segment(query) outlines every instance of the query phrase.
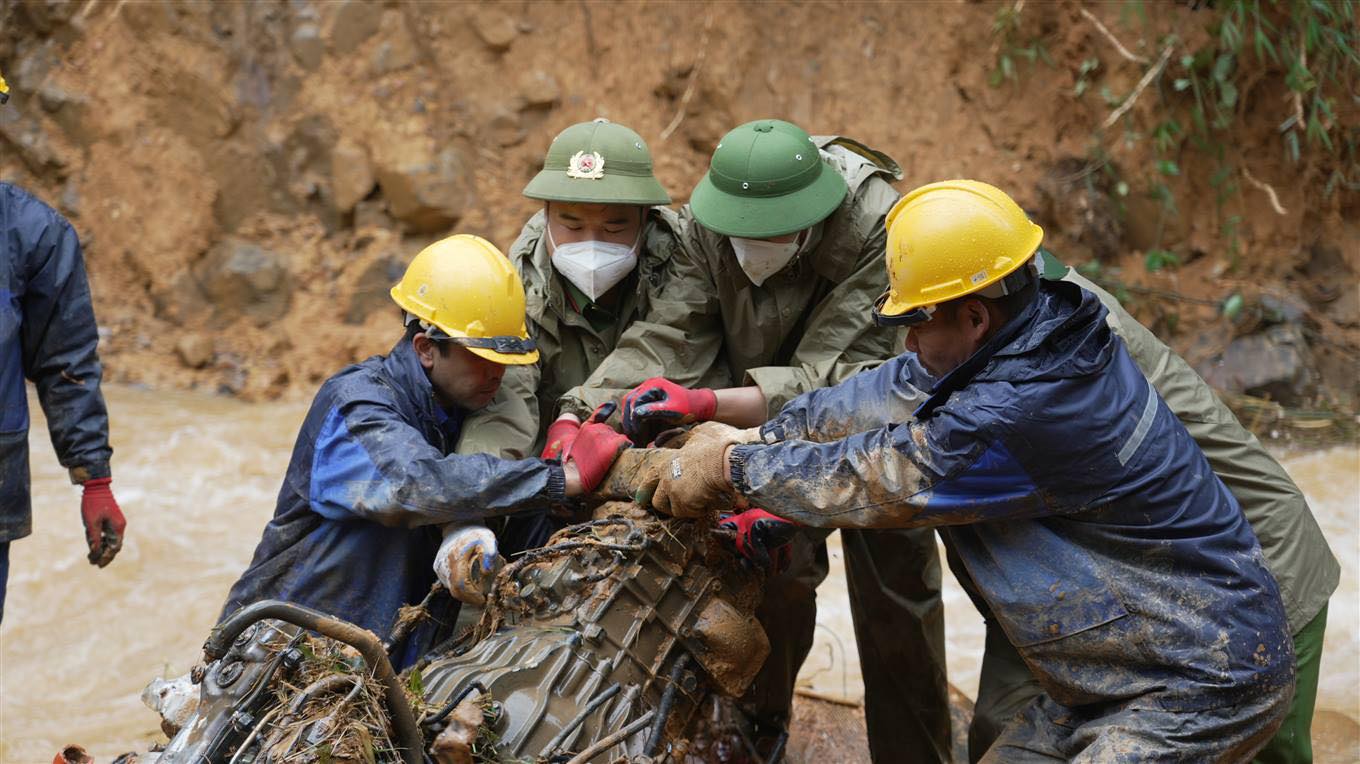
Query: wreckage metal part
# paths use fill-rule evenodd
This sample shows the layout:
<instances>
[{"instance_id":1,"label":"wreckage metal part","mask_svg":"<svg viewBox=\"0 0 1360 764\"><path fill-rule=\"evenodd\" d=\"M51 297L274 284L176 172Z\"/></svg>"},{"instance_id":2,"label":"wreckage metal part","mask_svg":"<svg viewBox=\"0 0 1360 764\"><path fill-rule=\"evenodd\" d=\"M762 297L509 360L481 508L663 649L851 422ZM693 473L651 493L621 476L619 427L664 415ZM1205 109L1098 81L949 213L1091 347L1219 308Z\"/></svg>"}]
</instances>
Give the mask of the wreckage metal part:
<instances>
[{"instance_id":1,"label":"wreckage metal part","mask_svg":"<svg viewBox=\"0 0 1360 764\"><path fill-rule=\"evenodd\" d=\"M424 741L413 714L381 641L370 631L305 607L275 600L264 600L241 608L216 626L204 645L205 658L210 662L223 657L239 634L252 624L265 619L280 620L342 642L358 650L376 678L384 686L384 700L405 764L422 764Z\"/></svg>"},{"instance_id":2,"label":"wreckage metal part","mask_svg":"<svg viewBox=\"0 0 1360 764\"><path fill-rule=\"evenodd\" d=\"M602 739L568 761L567 764L586 764L590 759L642 729L653 717L656 713L655 709L648 711L623 728Z\"/></svg>"},{"instance_id":3,"label":"wreckage metal part","mask_svg":"<svg viewBox=\"0 0 1360 764\"><path fill-rule=\"evenodd\" d=\"M691 660L691 656L687 653L683 653L674 661L669 677L669 684L664 692L651 730L643 750L646 756L654 756L657 748L660 744L665 725L675 701L683 673Z\"/></svg>"},{"instance_id":4,"label":"wreckage metal part","mask_svg":"<svg viewBox=\"0 0 1360 764\"><path fill-rule=\"evenodd\" d=\"M573 732L597 709L620 691L622 687L620 683L615 682L592 698L586 706L562 728L560 732L540 751L539 758L546 758L557 751L563 744L569 735Z\"/></svg>"},{"instance_id":5,"label":"wreckage metal part","mask_svg":"<svg viewBox=\"0 0 1360 764\"><path fill-rule=\"evenodd\" d=\"M488 694L487 688L479 682L474 681L464 688L437 713L432 717L422 721L422 726L433 727L443 722L454 709L475 690L484 695Z\"/></svg>"}]
</instances>

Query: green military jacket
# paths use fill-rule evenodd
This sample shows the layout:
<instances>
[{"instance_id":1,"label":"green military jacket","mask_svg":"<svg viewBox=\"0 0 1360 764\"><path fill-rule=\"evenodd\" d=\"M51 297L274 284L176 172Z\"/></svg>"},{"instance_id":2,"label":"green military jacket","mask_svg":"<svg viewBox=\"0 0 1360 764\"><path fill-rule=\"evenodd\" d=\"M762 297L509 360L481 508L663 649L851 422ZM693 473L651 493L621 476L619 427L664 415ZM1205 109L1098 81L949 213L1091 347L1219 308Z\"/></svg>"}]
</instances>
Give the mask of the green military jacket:
<instances>
[{"instance_id":1,"label":"green military jacket","mask_svg":"<svg viewBox=\"0 0 1360 764\"><path fill-rule=\"evenodd\" d=\"M1045 253L1044 276L1073 282L1096 295L1108 309L1108 324L1124 341L1132 357L1205 454L1213 470L1235 496L1259 540L1267 563L1280 588L1292 634L1298 632L1319 613L1339 584L1340 568L1300 489L1252 433L1245 429L1200 376L1182 359L1128 313L1113 296Z\"/></svg>"},{"instance_id":2,"label":"green military jacket","mask_svg":"<svg viewBox=\"0 0 1360 764\"><path fill-rule=\"evenodd\" d=\"M528 221L508 253L525 286L528 329L537 343L541 358L536 365L508 367L498 395L490 406L467 417L457 453L487 453L513 459L537 456L541 451L547 426L553 420L558 399L568 390L580 384L611 353L627 328L647 311L665 280L666 266L680 248L680 223L676 212L660 207L650 210L635 272L615 289L624 289L616 309L608 310L590 302L553 270L545 234L545 214L540 211ZM578 312L571 303L582 306Z\"/></svg>"},{"instance_id":3,"label":"green military jacket","mask_svg":"<svg viewBox=\"0 0 1360 764\"><path fill-rule=\"evenodd\" d=\"M565 393L561 409L581 415L608 400L616 400L643 380L659 375L686 386L724 387L759 385L767 401L767 415L774 415L788 400L810 390L837 383L896 354L895 331L873 325L871 304L886 289L884 217L899 197L890 184L902 174L891 158L847 139L817 136L814 140L849 184L846 199L828 218L812 228L800 256L757 288L742 271L728 238L708 230L692 218L688 205L682 211L684 247L668 262L666 285L643 320L634 323L584 384Z\"/></svg>"}]
</instances>

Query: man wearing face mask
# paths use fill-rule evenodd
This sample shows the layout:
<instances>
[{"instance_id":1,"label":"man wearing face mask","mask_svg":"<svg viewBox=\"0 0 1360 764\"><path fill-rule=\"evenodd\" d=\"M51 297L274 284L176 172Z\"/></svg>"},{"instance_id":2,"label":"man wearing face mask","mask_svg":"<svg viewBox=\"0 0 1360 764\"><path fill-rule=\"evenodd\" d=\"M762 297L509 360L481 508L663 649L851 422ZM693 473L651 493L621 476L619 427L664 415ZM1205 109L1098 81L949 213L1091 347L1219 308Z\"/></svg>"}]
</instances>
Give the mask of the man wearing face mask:
<instances>
[{"instance_id":1,"label":"man wearing face mask","mask_svg":"<svg viewBox=\"0 0 1360 764\"><path fill-rule=\"evenodd\" d=\"M527 222L509 254L525 286L530 332L538 342L540 364L509 369L496 402L467 421L459 453L497 453L508 458L536 455L557 459L575 435L586 412L566 412L554 422L558 399L568 390L582 383L615 347L625 330L647 310L663 279L665 263L680 249L678 216L665 206L671 199L654 176L651 154L639 134L624 126L600 119L568 126L551 142L542 169L523 190L526 197L542 201L545 207Z\"/></svg>"},{"instance_id":2,"label":"man wearing face mask","mask_svg":"<svg viewBox=\"0 0 1360 764\"><path fill-rule=\"evenodd\" d=\"M798 395L842 381L897 354L893 330L874 326L869 318L872 301L887 285L881 262L885 244L884 217L899 197L890 184L902 174L891 158L844 137L812 137L792 123L759 119L725 134L682 216L685 249L668 263L666 290L583 385L565 394L562 410L582 415L605 401L623 397L623 427L639 443L667 426L711 419L742 428L760 425ZM909 749L925 760L949 760L949 733L939 563L933 533L927 530L850 530L841 535L866 694L866 717L871 749L876 761L892 761ZM773 646L751 698L757 714L773 724L787 722L796 674L811 647L815 625L815 588L827 573L825 535L796 537L789 570L769 576L765 603L759 613ZM766 523L733 521L739 531Z\"/></svg>"},{"instance_id":3,"label":"man wearing face mask","mask_svg":"<svg viewBox=\"0 0 1360 764\"><path fill-rule=\"evenodd\" d=\"M627 127L599 119L566 127L551 143L541 170L524 189L525 196L542 201L545 207L527 222L509 255L526 289L528 325L540 352L540 363L509 367L493 404L467 418L457 451L461 454L488 453L512 460L536 455L558 460L580 431L582 418L568 412L553 422L558 397L585 379L613 348L623 331L648 308L650 294L659 286L664 263L678 247L678 216L665 206L671 199L653 175L651 154L640 136ZM501 563L496 537L545 541L541 518L518 516L448 528L435 567L455 598L479 607L483 599L478 585Z\"/></svg>"}]
</instances>

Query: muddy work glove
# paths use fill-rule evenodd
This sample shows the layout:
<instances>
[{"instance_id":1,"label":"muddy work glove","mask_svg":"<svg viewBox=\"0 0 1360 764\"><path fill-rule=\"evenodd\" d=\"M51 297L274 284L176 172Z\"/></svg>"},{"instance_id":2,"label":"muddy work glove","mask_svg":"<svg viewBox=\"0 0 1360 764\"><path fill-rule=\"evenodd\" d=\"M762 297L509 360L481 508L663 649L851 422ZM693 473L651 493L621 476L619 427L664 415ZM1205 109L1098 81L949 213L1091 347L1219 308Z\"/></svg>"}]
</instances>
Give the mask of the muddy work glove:
<instances>
[{"instance_id":1,"label":"muddy work glove","mask_svg":"<svg viewBox=\"0 0 1360 764\"><path fill-rule=\"evenodd\" d=\"M89 563L102 568L108 565L120 551L126 524L125 519L111 490L111 478L99 478L84 481L81 505L81 514L86 533Z\"/></svg>"},{"instance_id":2,"label":"muddy work glove","mask_svg":"<svg viewBox=\"0 0 1360 764\"><path fill-rule=\"evenodd\" d=\"M696 518L715 512L729 512L737 503L738 497L728 478L726 451L735 442L728 438L712 438L689 442L677 451L673 459L661 468L658 483L652 495L651 507L658 512L680 518Z\"/></svg>"},{"instance_id":3,"label":"muddy work glove","mask_svg":"<svg viewBox=\"0 0 1360 764\"><path fill-rule=\"evenodd\" d=\"M479 607L483 606L490 591L496 574L505 562L498 552L498 545L494 533L488 528L478 525L467 525L447 530L434 562L434 570L440 582L454 598L464 603Z\"/></svg>"},{"instance_id":4,"label":"muddy work glove","mask_svg":"<svg viewBox=\"0 0 1360 764\"><path fill-rule=\"evenodd\" d=\"M773 575L787 569L790 563L791 543L799 525L758 508L748 510L722 518L718 527L735 532L736 551L755 567Z\"/></svg>"},{"instance_id":5,"label":"muddy work glove","mask_svg":"<svg viewBox=\"0 0 1360 764\"><path fill-rule=\"evenodd\" d=\"M716 392L707 388L689 389L661 377L653 377L638 385L623 398L622 428L624 432L635 439L648 431L713 419L717 405Z\"/></svg>"},{"instance_id":6,"label":"muddy work glove","mask_svg":"<svg viewBox=\"0 0 1360 764\"><path fill-rule=\"evenodd\" d=\"M627 436L617 432L607 424L591 422L583 425L564 455L564 463L571 464L576 467L582 492L588 495L597 488L621 453L633 445Z\"/></svg>"}]
</instances>

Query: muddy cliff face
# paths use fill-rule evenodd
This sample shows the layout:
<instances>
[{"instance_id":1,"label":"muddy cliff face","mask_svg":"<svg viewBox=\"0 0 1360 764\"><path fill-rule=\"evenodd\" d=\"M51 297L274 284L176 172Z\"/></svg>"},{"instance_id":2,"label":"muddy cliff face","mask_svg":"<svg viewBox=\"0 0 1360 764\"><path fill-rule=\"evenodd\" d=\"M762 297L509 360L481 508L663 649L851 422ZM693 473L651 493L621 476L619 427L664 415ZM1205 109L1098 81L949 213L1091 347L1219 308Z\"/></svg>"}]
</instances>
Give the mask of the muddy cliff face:
<instances>
[{"instance_id":1,"label":"muddy cliff face","mask_svg":"<svg viewBox=\"0 0 1360 764\"><path fill-rule=\"evenodd\" d=\"M1038 64L997 88L987 84L996 51L994 4L448 4L264 2L236 4L27 0L0 5L0 64L15 94L0 116L0 176L30 188L69 216L84 238L111 380L225 392L252 399L307 394L339 365L389 348L398 323L385 291L419 247L453 231L479 233L506 249L536 205L520 196L554 133L574 122L602 116L633 126L650 142L663 184L683 203L722 133L745 120L779 115L818 133L844 133L892 154L907 172L901 189L947 177L977 177L1008 188L1045 225L1052 248L1071 262L1099 261L1127 285L1134 311L1205 369L1226 368L1217 384L1257 394L1281 385L1297 403L1355 407L1360 318L1354 274L1360 266L1360 196L1344 187L1324 195L1318 168L1288 165L1280 149L1271 78L1243 106L1246 117L1228 143L1277 194L1281 215L1264 193L1248 185L1222 205L1210 185L1209 163L1183 156L1179 176L1164 179L1176 193L1178 214L1170 217L1148 197L1149 182L1131 169L1149 164L1148 143L1095 135L1110 108L1073 92L1083 62L1097 58L1102 85L1119 94L1131 92L1144 70L1118 54L1073 3L1030 4L1022 28L1043 41L1052 64ZM1213 14L1176 6L1139 29L1105 19L1131 46L1174 27L1186 39L1205 34ZM1264 379L1236 371L1234 358L1262 355L1233 341L1268 331L1282 366ZM1181 267L1148 274L1143 256L1154 247L1181 252ZM1128 131L1150 131L1157 99L1145 98L1123 120ZM1251 321L1222 319L1219 303L1235 292L1245 296ZM1235 216L1230 243L1223 223Z\"/></svg>"}]
</instances>

